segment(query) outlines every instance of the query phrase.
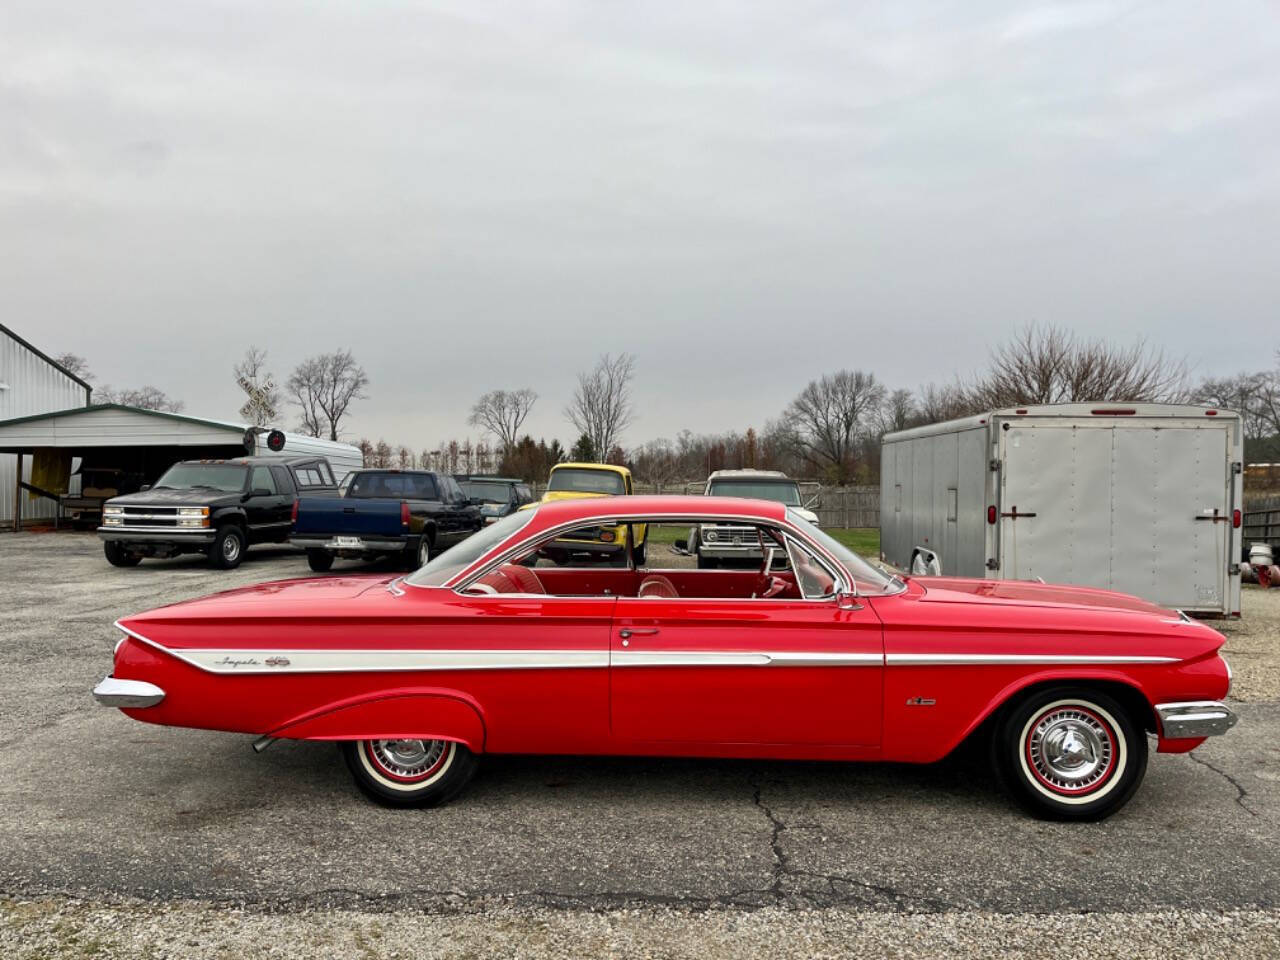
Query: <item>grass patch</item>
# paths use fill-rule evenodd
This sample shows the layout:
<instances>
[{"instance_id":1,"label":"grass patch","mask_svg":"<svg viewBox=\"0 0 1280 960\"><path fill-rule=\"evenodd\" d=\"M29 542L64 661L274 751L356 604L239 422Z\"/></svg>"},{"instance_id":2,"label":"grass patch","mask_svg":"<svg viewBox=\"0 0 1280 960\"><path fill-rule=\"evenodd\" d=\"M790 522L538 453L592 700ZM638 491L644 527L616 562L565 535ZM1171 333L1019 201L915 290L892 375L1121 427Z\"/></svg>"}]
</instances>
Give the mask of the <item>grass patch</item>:
<instances>
[{"instance_id":1,"label":"grass patch","mask_svg":"<svg viewBox=\"0 0 1280 960\"><path fill-rule=\"evenodd\" d=\"M880 534L877 528L823 528L826 533L858 554L873 559L878 559L880 552Z\"/></svg>"}]
</instances>

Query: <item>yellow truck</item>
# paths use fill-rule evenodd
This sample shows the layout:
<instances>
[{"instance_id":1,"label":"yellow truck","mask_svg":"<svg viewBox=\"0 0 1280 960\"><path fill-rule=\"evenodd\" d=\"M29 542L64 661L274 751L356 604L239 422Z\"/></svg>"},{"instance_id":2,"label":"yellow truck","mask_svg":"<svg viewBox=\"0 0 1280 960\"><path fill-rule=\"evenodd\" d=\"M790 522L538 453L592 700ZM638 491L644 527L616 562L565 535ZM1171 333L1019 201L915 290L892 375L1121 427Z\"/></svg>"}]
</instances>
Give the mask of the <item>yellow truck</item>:
<instances>
[{"instance_id":1,"label":"yellow truck","mask_svg":"<svg viewBox=\"0 0 1280 960\"><path fill-rule=\"evenodd\" d=\"M569 463L558 464L551 469L546 490L540 502L596 497L630 495L634 492L631 472L626 467L599 463ZM614 527L595 527L574 531L574 536L558 539L542 552L556 564L566 565L575 560L593 560L610 559L622 553L626 547L627 526L622 525ZM640 524L633 527L634 544L633 555L637 566L645 563L646 545L646 525Z\"/></svg>"}]
</instances>

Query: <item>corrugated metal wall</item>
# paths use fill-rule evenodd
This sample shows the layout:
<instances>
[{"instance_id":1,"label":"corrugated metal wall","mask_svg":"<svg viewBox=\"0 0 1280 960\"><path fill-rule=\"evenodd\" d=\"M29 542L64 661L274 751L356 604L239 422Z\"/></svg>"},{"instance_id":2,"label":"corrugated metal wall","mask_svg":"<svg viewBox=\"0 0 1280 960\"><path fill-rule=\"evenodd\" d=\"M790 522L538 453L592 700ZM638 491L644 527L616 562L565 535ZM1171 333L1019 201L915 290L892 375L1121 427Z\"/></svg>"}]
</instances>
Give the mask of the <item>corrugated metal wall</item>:
<instances>
[{"instance_id":1,"label":"corrugated metal wall","mask_svg":"<svg viewBox=\"0 0 1280 960\"><path fill-rule=\"evenodd\" d=\"M84 387L66 375L0 328L0 386L0 420L8 419L85 406L88 398ZM0 528L12 522L16 459L13 455L0 454ZM23 520L53 518L55 505L44 499L31 501L24 492L21 507ZM24 459L24 479L30 479L30 456Z\"/></svg>"}]
</instances>

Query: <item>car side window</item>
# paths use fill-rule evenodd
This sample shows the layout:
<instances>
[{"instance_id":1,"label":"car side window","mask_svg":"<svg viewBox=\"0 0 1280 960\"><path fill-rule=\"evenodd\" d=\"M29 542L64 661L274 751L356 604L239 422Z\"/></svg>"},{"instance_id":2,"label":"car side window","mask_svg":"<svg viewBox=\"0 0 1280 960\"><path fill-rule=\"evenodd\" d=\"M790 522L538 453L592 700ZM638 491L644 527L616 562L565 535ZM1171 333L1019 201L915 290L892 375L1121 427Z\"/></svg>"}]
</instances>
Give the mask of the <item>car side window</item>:
<instances>
[{"instance_id":1,"label":"car side window","mask_svg":"<svg viewBox=\"0 0 1280 960\"><path fill-rule=\"evenodd\" d=\"M270 494L274 495L278 492L276 484L269 467L263 466L257 466L253 468L251 482L250 486L251 490L267 490Z\"/></svg>"},{"instance_id":2,"label":"car side window","mask_svg":"<svg viewBox=\"0 0 1280 960\"><path fill-rule=\"evenodd\" d=\"M796 581L805 599L821 599L835 595L837 581L824 562L819 559L813 552L790 536L786 537L788 553Z\"/></svg>"},{"instance_id":3,"label":"car side window","mask_svg":"<svg viewBox=\"0 0 1280 960\"><path fill-rule=\"evenodd\" d=\"M412 496L417 499L430 500L437 499L436 494L435 486L430 476L422 475L416 475L411 478Z\"/></svg>"},{"instance_id":4,"label":"car side window","mask_svg":"<svg viewBox=\"0 0 1280 960\"><path fill-rule=\"evenodd\" d=\"M272 474L276 482L277 491L288 494L294 492L294 485L288 470L284 467L273 466L271 469Z\"/></svg>"},{"instance_id":5,"label":"car side window","mask_svg":"<svg viewBox=\"0 0 1280 960\"><path fill-rule=\"evenodd\" d=\"M533 498L532 492L528 486L523 484L516 487L517 499L517 504L522 504L532 502Z\"/></svg>"}]
</instances>

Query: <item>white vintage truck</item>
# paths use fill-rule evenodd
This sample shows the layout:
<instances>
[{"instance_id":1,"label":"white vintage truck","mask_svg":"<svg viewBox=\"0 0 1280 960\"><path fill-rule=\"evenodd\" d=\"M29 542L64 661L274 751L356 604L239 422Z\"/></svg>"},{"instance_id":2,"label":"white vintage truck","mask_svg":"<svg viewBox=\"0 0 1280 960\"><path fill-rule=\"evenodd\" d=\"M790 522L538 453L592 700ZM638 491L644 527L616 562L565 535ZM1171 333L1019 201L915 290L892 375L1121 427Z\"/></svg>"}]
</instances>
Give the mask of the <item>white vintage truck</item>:
<instances>
[{"instance_id":1,"label":"white vintage truck","mask_svg":"<svg viewBox=\"0 0 1280 960\"><path fill-rule=\"evenodd\" d=\"M1011 408L885 435L882 448L880 529L882 558L907 570L934 553L941 574L996 579L1032 579L1100 587L1134 594L1177 610L1229 616L1240 614L1242 439L1239 415L1229 410L1197 406L1142 403L1095 403Z\"/></svg>"}]
</instances>

